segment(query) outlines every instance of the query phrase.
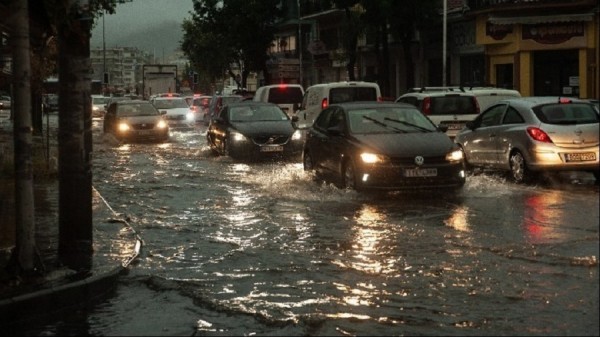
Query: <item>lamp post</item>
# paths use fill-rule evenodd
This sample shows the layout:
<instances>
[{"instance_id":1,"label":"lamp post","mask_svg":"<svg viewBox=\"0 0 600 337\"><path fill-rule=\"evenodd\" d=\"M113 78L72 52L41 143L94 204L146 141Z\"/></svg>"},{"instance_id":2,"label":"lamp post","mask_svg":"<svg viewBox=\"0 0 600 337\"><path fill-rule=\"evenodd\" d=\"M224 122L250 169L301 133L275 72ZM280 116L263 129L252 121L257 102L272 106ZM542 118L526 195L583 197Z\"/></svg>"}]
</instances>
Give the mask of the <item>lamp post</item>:
<instances>
[{"instance_id":1,"label":"lamp post","mask_svg":"<svg viewBox=\"0 0 600 337\"><path fill-rule=\"evenodd\" d=\"M103 51L103 80L102 78L104 90L103 94L106 94L108 81L106 69L106 56L105 35L105 17L106 11L103 11L102 20L103 18L102 31Z\"/></svg>"},{"instance_id":2,"label":"lamp post","mask_svg":"<svg viewBox=\"0 0 600 337\"><path fill-rule=\"evenodd\" d=\"M447 38L447 0L443 0L443 30L442 63L443 72L442 75L442 86L446 86L447 81L446 76L446 70L447 64L446 60Z\"/></svg>"}]
</instances>

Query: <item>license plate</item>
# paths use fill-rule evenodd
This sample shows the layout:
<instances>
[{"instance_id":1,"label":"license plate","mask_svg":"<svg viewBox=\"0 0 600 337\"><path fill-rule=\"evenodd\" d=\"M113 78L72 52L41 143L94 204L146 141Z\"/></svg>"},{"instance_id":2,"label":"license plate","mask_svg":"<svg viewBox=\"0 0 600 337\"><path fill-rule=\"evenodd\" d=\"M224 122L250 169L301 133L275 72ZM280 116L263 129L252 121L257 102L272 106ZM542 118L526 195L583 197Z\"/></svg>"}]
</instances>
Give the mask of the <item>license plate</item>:
<instances>
[{"instance_id":1,"label":"license plate","mask_svg":"<svg viewBox=\"0 0 600 337\"><path fill-rule=\"evenodd\" d=\"M404 176L407 177L430 177L437 176L437 169L435 168L425 168L423 169L405 169L404 172Z\"/></svg>"},{"instance_id":2,"label":"license plate","mask_svg":"<svg viewBox=\"0 0 600 337\"><path fill-rule=\"evenodd\" d=\"M593 153L569 153L565 154L565 158L567 162L584 161L595 161L596 157L595 153L591 152Z\"/></svg>"},{"instance_id":3,"label":"license plate","mask_svg":"<svg viewBox=\"0 0 600 337\"><path fill-rule=\"evenodd\" d=\"M448 126L448 130L460 130L465 126L462 124L450 123L446 123L444 124Z\"/></svg>"},{"instance_id":4,"label":"license plate","mask_svg":"<svg viewBox=\"0 0 600 337\"><path fill-rule=\"evenodd\" d=\"M138 131L138 134L141 135L148 135L152 133L152 131L150 130L142 130Z\"/></svg>"},{"instance_id":5,"label":"license plate","mask_svg":"<svg viewBox=\"0 0 600 337\"><path fill-rule=\"evenodd\" d=\"M283 150L283 146L262 146L260 149L261 152L282 152Z\"/></svg>"}]
</instances>

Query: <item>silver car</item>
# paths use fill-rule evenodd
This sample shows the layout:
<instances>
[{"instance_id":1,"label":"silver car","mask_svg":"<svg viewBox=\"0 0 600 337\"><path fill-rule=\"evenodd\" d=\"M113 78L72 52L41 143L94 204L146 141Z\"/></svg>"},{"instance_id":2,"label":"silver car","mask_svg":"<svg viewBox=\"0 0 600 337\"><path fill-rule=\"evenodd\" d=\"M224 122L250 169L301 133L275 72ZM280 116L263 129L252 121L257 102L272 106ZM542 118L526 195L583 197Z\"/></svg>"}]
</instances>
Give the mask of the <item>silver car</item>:
<instances>
[{"instance_id":1,"label":"silver car","mask_svg":"<svg viewBox=\"0 0 600 337\"><path fill-rule=\"evenodd\" d=\"M599 170L599 116L597 108L591 103L577 99L553 97L527 97L501 101L489 107L457 134L455 141L464 150L466 166L497 169L509 171L514 181L519 183L531 181L543 171L583 171L592 172L598 182Z\"/></svg>"}]
</instances>

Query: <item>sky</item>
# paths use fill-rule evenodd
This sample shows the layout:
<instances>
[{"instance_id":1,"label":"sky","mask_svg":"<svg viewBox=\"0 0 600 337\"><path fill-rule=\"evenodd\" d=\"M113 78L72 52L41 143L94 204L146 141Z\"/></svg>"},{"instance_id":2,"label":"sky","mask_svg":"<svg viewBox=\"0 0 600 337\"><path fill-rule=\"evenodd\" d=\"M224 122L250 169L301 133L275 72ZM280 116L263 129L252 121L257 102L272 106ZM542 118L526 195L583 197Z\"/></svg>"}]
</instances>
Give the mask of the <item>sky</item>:
<instances>
[{"instance_id":1,"label":"sky","mask_svg":"<svg viewBox=\"0 0 600 337\"><path fill-rule=\"evenodd\" d=\"M193 7L192 0L135 0L131 2L117 5L115 14L107 14L103 19L99 17L92 31L91 48L103 48L103 23L104 25L104 40L107 48L120 47L133 47L153 53L158 57L168 55L178 48L183 35L181 24L185 18L189 18Z\"/></svg>"}]
</instances>

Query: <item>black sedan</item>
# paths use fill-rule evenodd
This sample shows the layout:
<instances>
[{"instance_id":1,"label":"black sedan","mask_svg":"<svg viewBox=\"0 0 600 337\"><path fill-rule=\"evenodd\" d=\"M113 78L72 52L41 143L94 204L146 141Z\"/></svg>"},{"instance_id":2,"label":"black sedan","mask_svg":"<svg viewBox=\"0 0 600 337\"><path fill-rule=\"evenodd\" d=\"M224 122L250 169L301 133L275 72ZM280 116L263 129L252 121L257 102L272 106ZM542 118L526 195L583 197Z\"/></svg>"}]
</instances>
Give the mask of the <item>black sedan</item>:
<instances>
[{"instance_id":1,"label":"black sedan","mask_svg":"<svg viewBox=\"0 0 600 337\"><path fill-rule=\"evenodd\" d=\"M300 158L302 152L303 140L301 131L297 129L295 120L286 115L276 104L248 101L231 103L222 108L216 118L211 122L207 131L207 142L215 154L229 156L236 159L257 160L278 158L283 159L289 159Z\"/></svg>"},{"instance_id":2,"label":"black sedan","mask_svg":"<svg viewBox=\"0 0 600 337\"><path fill-rule=\"evenodd\" d=\"M149 101L139 100L121 100L110 104L105 115L103 129L104 133L111 133L118 139L122 141L144 141L148 140L161 141L167 141L169 138L169 127L167 122L162 115Z\"/></svg>"},{"instance_id":3,"label":"black sedan","mask_svg":"<svg viewBox=\"0 0 600 337\"><path fill-rule=\"evenodd\" d=\"M335 178L341 187L358 190L398 190L416 188L461 188L465 182L465 175L463 159L461 151L445 133L445 127L437 127L414 106L401 103L370 103L365 102L332 105L320 113L311 128L307 131L303 155L303 166L305 171L314 171L317 176L326 176Z\"/></svg>"}]
</instances>

